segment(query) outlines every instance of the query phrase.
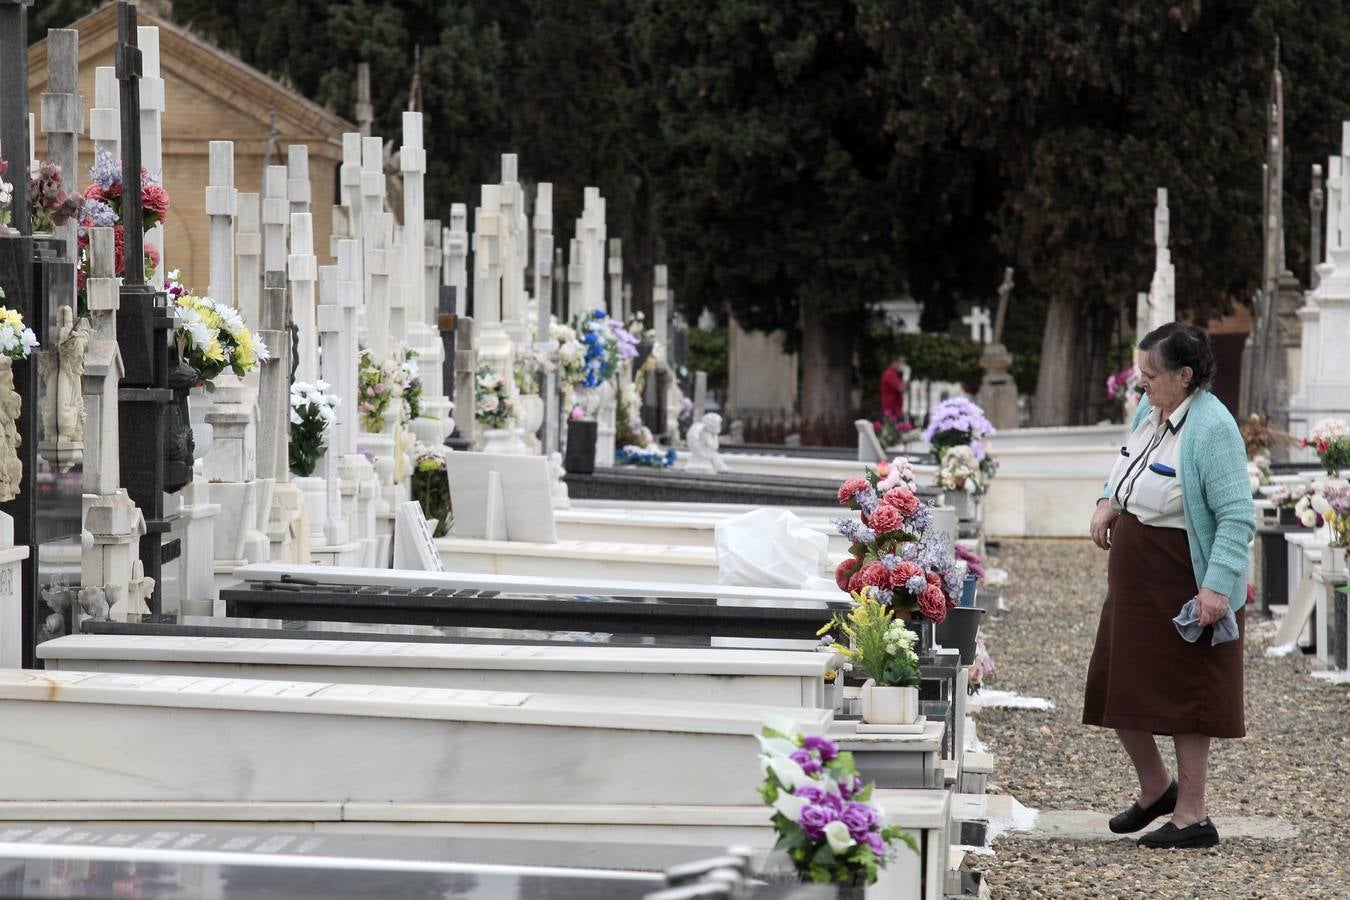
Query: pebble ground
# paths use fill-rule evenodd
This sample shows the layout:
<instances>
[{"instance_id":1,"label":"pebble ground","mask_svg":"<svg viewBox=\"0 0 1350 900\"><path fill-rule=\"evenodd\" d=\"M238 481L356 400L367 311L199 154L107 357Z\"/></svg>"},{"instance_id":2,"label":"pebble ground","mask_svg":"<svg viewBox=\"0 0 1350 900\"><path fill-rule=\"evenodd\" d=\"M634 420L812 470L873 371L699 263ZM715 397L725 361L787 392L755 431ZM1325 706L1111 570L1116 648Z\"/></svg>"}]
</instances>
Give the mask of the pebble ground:
<instances>
[{"instance_id":1,"label":"pebble ground","mask_svg":"<svg viewBox=\"0 0 1350 900\"><path fill-rule=\"evenodd\" d=\"M1128 840L1048 841L1008 835L995 842L995 856L968 856L965 868L981 872L993 897L1350 898L1350 810L1350 700L1346 688L1310 678L1305 657L1265 658L1261 653L1275 631L1268 619L1249 614L1245 665L1246 739L1215 742L1211 755L1208 802L1212 816L1277 817L1298 829L1293 840L1227 839L1209 850L1147 850ZM990 792L1007 793L1034 809L1090 809L1114 814L1129 805L1138 789L1133 770L1111 731L1081 725L1082 689L1106 586L1105 555L1088 541L1003 541L995 561L1011 573L1005 593L1011 610L995 615L985 629L987 643L998 667L994 687L1053 700L1054 710L986 710L978 714L977 729L997 760ZM1170 740L1161 739L1164 757L1175 772Z\"/></svg>"}]
</instances>

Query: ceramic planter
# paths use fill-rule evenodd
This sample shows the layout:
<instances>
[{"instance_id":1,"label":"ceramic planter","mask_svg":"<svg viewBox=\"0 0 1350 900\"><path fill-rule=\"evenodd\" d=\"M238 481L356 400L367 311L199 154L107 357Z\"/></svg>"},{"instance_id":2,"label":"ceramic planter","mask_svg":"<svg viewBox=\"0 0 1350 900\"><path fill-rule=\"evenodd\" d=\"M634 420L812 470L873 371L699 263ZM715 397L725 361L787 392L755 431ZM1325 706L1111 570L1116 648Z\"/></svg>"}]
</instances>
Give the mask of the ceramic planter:
<instances>
[{"instance_id":1,"label":"ceramic planter","mask_svg":"<svg viewBox=\"0 0 1350 900\"><path fill-rule=\"evenodd\" d=\"M1347 565L1347 548L1340 546L1329 546L1323 550L1321 567L1324 574L1331 575L1338 575L1346 571Z\"/></svg>"},{"instance_id":2,"label":"ceramic planter","mask_svg":"<svg viewBox=\"0 0 1350 900\"><path fill-rule=\"evenodd\" d=\"M908 725L913 723L917 720L919 709L919 693L916 687L877 686L871 678L862 686L862 720L869 724Z\"/></svg>"}]
</instances>

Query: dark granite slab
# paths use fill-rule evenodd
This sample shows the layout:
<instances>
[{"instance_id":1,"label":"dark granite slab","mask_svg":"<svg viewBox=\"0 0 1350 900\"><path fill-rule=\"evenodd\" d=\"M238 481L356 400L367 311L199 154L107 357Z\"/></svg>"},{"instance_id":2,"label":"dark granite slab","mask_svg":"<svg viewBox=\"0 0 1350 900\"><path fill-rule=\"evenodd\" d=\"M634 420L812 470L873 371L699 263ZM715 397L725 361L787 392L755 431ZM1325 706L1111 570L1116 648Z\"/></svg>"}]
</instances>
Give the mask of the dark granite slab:
<instances>
[{"instance_id":1,"label":"dark granite slab","mask_svg":"<svg viewBox=\"0 0 1350 900\"><path fill-rule=\"evenodd\" d=\"M565 477L570 496L575 499L628 500L792 506L837 506L838 481L831 479L799 479L736 473L700 474L669 470L616 467L597 470L590 474L568 473Z\"/></svg>"},{"instance_id":2,"label":"dark granite slab","mask_svg":"<svg viewBox=\"0 0 1350 900\"><path fill-rule=\"evenodd\" d=\"M597 632L626 634L771 638L812 640L833 609L847 609L846 599L816 608L724 605L713 599L647 597L547 596L488 591L423 588L395 589L371 586L255 582L243 587L220 592L229 617L381 623L412 625Z\"/></svg>"}]
</instances>

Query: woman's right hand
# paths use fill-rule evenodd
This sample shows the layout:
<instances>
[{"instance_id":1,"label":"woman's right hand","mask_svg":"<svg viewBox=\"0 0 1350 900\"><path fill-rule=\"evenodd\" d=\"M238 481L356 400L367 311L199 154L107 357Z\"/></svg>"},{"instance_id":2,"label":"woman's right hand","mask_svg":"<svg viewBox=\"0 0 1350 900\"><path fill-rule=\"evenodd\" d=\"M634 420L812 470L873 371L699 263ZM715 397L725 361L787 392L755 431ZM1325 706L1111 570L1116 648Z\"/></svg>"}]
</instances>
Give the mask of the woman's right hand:
<instances>
[{"instance_id":1,"label":"woman's right hand","mask_svg":"<svg viewBox=\"0 0 1350 900\"><path fill-rule=\"evenodd\" d=\"M1111 545L1110 532L1119 513L1111 508L1110 500L1102 499L1098 503L1091 520L1090 531L1093 542L1100 548L1104 550L1109 550Z\"/></svg>"}]
</instances>

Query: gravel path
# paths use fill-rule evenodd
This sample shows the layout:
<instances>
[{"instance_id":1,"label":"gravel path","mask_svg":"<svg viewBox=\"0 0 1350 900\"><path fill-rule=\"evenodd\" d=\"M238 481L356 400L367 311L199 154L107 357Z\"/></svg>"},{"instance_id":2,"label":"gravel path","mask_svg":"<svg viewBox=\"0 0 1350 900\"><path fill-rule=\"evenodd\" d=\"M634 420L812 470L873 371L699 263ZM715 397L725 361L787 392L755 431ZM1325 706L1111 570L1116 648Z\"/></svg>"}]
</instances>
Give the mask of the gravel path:
<instances>
[{"instance_id":1,"label":"gravel path","mask_svg":"<svg viewBox=\"0 0 1350 900\"><path fill-rule=\"evenodd\" d=\"M1212 816L1278 817L1298 830L1295 840L1226 839L1214 850L1149 851L1104 833L1101 841L1047 841L1009 835L997 841L994 856L968 857L966 867L983 873L994 897L1350 897L1350 837L1344 822L1350 791L1350 702L1345 685L1335 686L1309 678L1304 658L1268 659L1260 655L1274 628L1258 614L1249 616L1246 646L1246 739L1216 742L1211 753L1209 809ZM994 687L1053 700L1053 711L988 710L978 713L977 731L996 756L992 792L1009 793L1031 809L1119 811L1129 804L1137 788L1132 768L1111 732L1081 725L1082 689L1105 589L1105 554L1085 541L1003 541L996 562L1011 572L1006 595L1011 611L997 615L986 628L986 641L998 667ZM1159 739L1170 768L1175 766L1169 740Z\"/></svg>"}]
</instances>

